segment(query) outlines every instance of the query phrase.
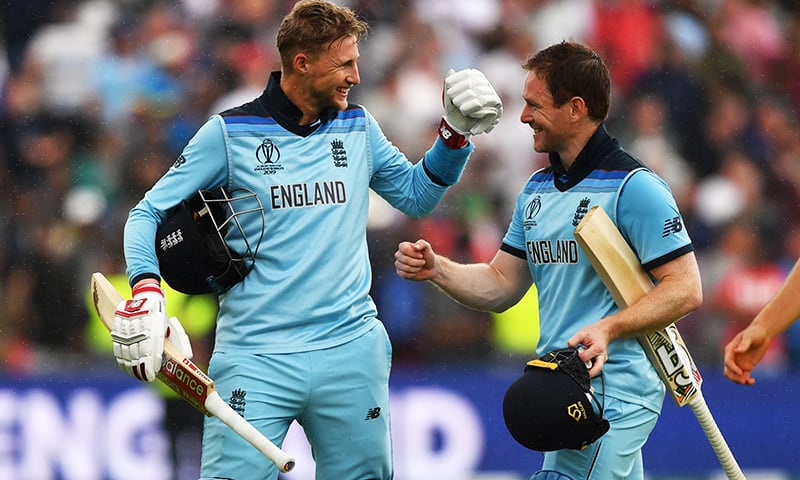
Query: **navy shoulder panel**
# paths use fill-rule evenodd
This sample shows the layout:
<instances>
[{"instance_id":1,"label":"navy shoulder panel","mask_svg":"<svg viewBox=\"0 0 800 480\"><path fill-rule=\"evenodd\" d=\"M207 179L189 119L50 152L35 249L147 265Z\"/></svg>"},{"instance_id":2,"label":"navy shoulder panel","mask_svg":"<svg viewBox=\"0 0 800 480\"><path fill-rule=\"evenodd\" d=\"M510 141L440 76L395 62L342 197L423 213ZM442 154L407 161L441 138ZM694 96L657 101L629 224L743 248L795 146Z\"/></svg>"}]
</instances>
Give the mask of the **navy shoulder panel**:
<instances>
[{"instance_id":1,"label":"navy shoulder panel","mask_svg":"<svg viewBox=\"0 0 800 480\"><path fill-rule=\"evenodd\" d=\"M261 105L257 99L239 106L224 111L220 113L223 118L237 116L253 116L270 117L270 115Z\"/></svg>"}]
</instances>

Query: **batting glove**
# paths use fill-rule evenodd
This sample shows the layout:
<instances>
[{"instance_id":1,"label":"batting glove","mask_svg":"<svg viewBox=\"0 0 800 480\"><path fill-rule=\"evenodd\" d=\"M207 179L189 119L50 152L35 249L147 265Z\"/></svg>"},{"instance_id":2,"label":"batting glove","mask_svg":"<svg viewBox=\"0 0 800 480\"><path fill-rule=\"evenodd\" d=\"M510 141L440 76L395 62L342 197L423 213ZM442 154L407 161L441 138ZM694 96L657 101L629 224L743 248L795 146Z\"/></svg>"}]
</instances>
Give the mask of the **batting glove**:
<instances>
[{"instance_id":1,"label":"batting glove","mask_svg":"<svg viewBox=\"0 0 800 480\"><path fill-rule=\"evenodd\" d=\"M499 121L503 112L502 101L491 84L481 71L474 69L467 69L456 72L451 68L445 79L443 93L443 101L445 113L440 123L439 134L443 141L451 148L461 148L467 144L469 135L475 135L490 132Z\"/></svg>"},{"instance_id":2,"label":"batting glove","mask_svg":"<svg viewBox=\"0 0 800 480\"><path fill-rule=\"evenodd\" d=\"M193 357L193 353L190 340L184 328L177 317L170 317L168 321L168 326L166 336L166 340L170 341L183 355L190 359Z\"/></svg>"},{"instance_id":3,"label":"batting glove","mask_svg":"<svg viewBox=\"0 0 800 480\"><path fill-rule=\"evenodd\" d=\"M111 334L115 356L119 366L133 377L146 382L153 382L161 368L164 343L168 322L165 311L165 302L163 290L156 284L149 283L133 288L132 299L120 302L116 311Z\"/></svg>"}]
</instances>

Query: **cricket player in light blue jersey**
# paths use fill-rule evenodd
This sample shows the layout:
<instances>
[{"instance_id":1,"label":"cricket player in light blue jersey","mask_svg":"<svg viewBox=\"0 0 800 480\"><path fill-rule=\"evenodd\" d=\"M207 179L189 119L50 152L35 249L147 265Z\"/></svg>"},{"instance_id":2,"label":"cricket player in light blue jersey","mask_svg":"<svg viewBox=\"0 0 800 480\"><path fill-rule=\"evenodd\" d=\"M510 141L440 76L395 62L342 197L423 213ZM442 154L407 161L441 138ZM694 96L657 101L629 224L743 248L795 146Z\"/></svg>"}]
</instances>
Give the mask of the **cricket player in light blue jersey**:
<instances>
[{"instance_id":1,"label":"cricket player in light blue jersey","mask_svg":"<svg viewBox=\"0 0 800 480\"><path fill-rule=\"evenodd\" d=\"M375 119L364 107L347 102L350 89L359 84L358 42L367 36L368 25L348 9L323 0L298 1L282 22L276 37L282 71L271 73L264 93L253 101L211 117L191 139L176 162L131 211L125 228L124 249L133 296L144 301L143 313L135 319L120 318L113 334L118 362L137 378L151 382L160 368L166 324L155 243L156 231L170 209L203 190L255 191L263 207L266 229L245 279L221 287L215 346L208 370L221 396L277 445L281 445L293 420L301 424L312 448L319 480L386 480L393 477L388 388L391 359L390 342L369 293L372 281L366 236L369 190L373 190L397 209L415 218L429 214L460 176L473 149L469 136L489 132L502 116L500 97L482 73L473 69L448 72L444 82L444 112L435 142L420 161L412 163L387 139ZM205 419L201 473L202 479L273 480L279 473L273 464L214 417ZM241 216L241 230L248 241L256 242L262 218ZM243 238L224 238L234 252L245 246Z\"/></svg>"},{"instance_id":2,"label":"cricket player in light blue jersey","mask_svg":"<svg viewBox=\"0 0 800 480\"><path fill-rule=\"evenodd\" d=\"M491 263L463 265L436 254L427 241L401 242L395 255L397 273L401 278L430 281L455 300L472 308L489 311L503 311L516 303L534 282L538 288L541 332L537 355L568 347L582 347L581 360L593 362L589 371L595 392L603 397L610 430L584 449L564 449L544 452L543 468L532 476L531 480L640 480L644 477L641 451L660 413L665 390L658 376L635 337L649 331L658 330L698 308L702 301L700 277L692 245L668 185L624 150L607 131L604 123L610 105L610 77L604 61L585 45L563 41L530 56L523 65L527 72L523 93L525 103L520 120L532 128L536 152L549 152L551 165L533 173L519 195L507 233ZM640 301L621 312L574 238L573 231L589 207L601 205L609 214L657 285ZM586 439L572 439L575 445Z\"/></svg>"}]
</instances>

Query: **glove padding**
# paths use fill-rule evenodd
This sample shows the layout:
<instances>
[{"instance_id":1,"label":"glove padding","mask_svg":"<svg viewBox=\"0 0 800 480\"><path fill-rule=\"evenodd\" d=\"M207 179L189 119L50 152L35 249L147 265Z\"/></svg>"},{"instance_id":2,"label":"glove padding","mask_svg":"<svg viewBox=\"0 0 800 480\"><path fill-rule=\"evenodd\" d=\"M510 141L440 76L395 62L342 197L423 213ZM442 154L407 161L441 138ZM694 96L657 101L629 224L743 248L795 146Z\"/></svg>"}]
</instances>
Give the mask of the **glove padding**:
<instances>
[{"instance_id":1,"label":"glove padding","mask_svg":"<svg viewBox=\"0 0 800 480\"><path fill-rule=\"evenodd\" d=\"M146 382L152 382L161 368L164 343L168 322L165 311L164 293L156 284L145 284L134 289L133 299L121 301L117 308L111 333L115 357L119 366L133 377Z\"/></svg>"},{"instance_id":2,"label":"glove padding","mask_svg":"<svg viewBox=\"0 0 800 480\"><path fill-rule=\"evenodd\" d=\"M492 85L481 71L474 69L466 69L457 72L451 68L445 79L443 98L445 113L445 120L454 130L462 135L475 135L490 132L499 121L503 112L502 101Z\"/></svg>"},{"instance_id":3,"label":"glove padding","mask_svg":"<svg viewBox=\"0 0 800 480\"><path fill-rule=\"evenodd\" d=\"M193 353L190 340L184 328L177 317L169 317L166 339L171 343L185 356L189 359L193 358Z\"/></svg>"}]
</instances>

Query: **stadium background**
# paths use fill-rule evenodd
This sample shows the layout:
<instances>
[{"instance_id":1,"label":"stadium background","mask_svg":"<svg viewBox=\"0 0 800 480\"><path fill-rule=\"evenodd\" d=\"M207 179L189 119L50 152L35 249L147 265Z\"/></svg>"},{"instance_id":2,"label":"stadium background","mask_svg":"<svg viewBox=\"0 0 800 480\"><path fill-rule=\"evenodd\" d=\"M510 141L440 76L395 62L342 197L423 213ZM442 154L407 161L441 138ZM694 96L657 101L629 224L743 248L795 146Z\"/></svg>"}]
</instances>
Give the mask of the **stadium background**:
<instances>
[{"instance_id":1,"label":"stadium background","mask_svg":"<svg viewBox=\"0 0 800 480\"><path fill-rule=\"evenodd\" d=\"M372 34L361 46L361 85L352 91L352 101L365 104L379 120L388 137L415 162L431 144L440 112L442 75L450 68L482 68L504 98L505 116L491 134L474 138L477 147L463 178L432 216L422 220L404 219L376 199L372 209L369 236L375 277L374 296L394 343L393 414L398 479L522 479L536 468L541 457L516 445L503 428L499 407L505 389L534 350L536 335L535 292L514 310L498 317L461 308L428 285L402 281L393 274L392 255L398 241L426 237L443 253L463 261L486 260L493 254L505 230L515 195L531 171L547 162L531 149L530 129L519 122L524 58L535 50L566 38L584 41L605 55L613 74L610 132L669 182L684 213L701 264L706 300L703 308L679 324L705 378L704 392L725 436L750 479L798 479L796 394L800 389L800 332L792 329L778 340L757 373L758 384L745 389L722 379L721 347L773 294L800 253L800 10L793 0L343 0L371 22ZM0 301L0 479L153 478L194 478L200 415L159 389L139 386L116 369L104 335L86 307L89 273L122 274L121 233L128 209L165 170L207 115L258 96L277 61L272 42L279 20L293 2L285 0L5 0L0 9ZM650 479L721 479L713 454L688 409L678 409L666 399L664 413L644 454ZM200 364L212 343L213 299L172 294L167 304L188 326ZM301 456L301 466L286 479L307 479L309 460ZM301 437L294 433L287 448L306 456Z\"/></svg>"}]
</instances>

